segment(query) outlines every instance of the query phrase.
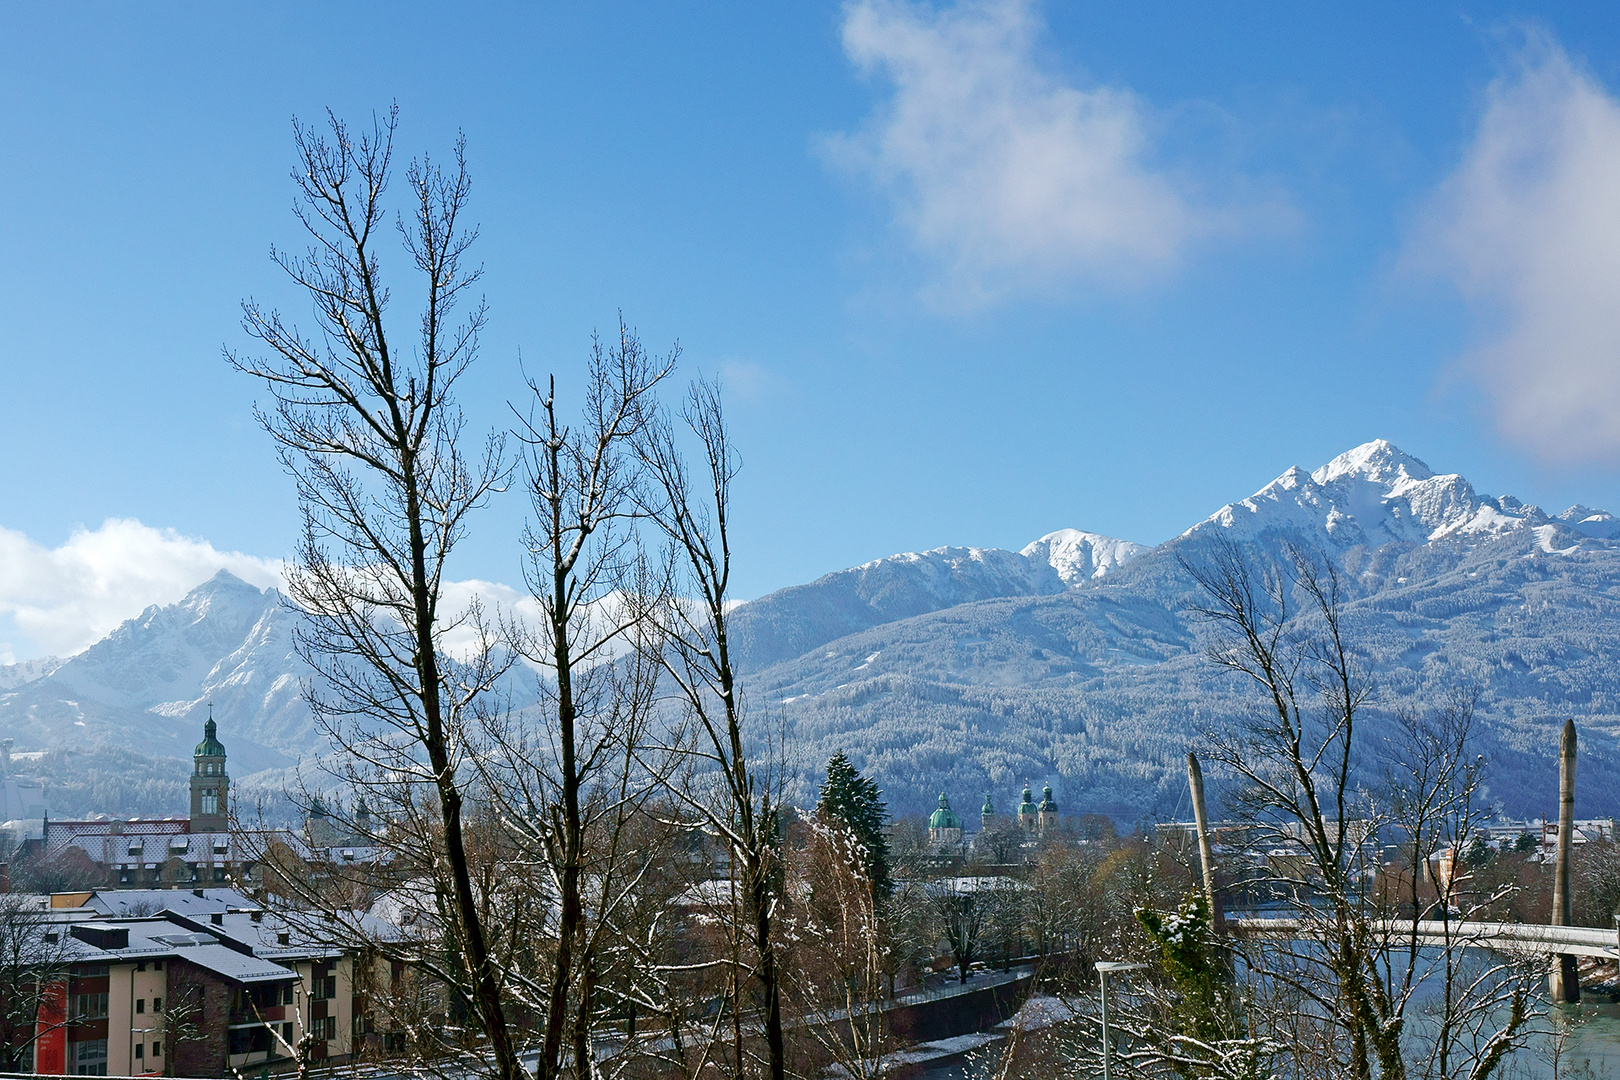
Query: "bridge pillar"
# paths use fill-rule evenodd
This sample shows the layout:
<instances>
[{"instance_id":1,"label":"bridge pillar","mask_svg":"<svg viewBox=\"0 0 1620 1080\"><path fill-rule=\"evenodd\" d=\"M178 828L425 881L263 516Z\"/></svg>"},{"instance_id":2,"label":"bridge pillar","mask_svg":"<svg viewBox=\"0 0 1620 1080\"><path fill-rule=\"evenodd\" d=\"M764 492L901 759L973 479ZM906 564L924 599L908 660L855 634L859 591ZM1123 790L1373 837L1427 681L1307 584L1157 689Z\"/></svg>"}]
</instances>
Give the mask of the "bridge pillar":
<instances>
[{"instance_id":1,"label":"bridge pillar","mask_svg":"<svg viewBox=\"0 0 1620 1080\"><path fill-rule=\"evenodd\" d=\"M1560 789L1559 813L1551 925L1568 926L1572 923L1571 858L1574 811L1574 787L1577 741L1575 725L1571 717L1564 727L1561 740L1559 777ZM1559 954L1549 975L1549 992L1554 1003L1579 1003L1580 989L1575 955Z\"/></svg>"}]
</instances>

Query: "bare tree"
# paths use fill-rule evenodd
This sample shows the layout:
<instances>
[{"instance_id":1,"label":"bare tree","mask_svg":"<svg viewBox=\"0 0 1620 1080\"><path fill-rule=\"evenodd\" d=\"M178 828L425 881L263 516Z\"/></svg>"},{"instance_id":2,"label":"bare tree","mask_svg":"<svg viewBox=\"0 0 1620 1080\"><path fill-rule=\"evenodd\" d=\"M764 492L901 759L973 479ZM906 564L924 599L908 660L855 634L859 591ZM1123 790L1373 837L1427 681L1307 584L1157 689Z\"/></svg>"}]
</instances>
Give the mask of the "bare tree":
<instances>
[{"instance_id":1,"label":"bare tree","mask_svg":"<svg viewBox=\"0 0 1620 1080\"><path fill-rule=\"evenodd\" d=\"M886 1069L885 1054L892 1044L882 1008L889 969L888 944L873 880L863 871L861 842L841 821L819 814L802 824L802 843L794 845L787 870L786 890L794 901L787 922L793 944L785 960L791 971L788 997L797 1014L797 1030L806 1034L821 1056L838 1067L845 1076L862 1079L879 1077Z\"/></svg>"},{"instance_id":2,"label":"bare tree","mask_svg":"<svg viewBox=\"0 0 1620 1080\"><path fill-rule=\"evenodd\" d=\"M770 1080L784 1080L786 1069L780 966L775 928L781 894L780 822L771 773L752 752L744 721L745 711L728 640L732 551L730 542L731 484L740 465L727 433L718 386L701 380L694 384L681 415L702 453L701 490L693 491L693 480L668 417L661 413L643 432L638 445L653 488L643 510L669 540L677 586L670 601L654 612L662 636L657 660L676 689L691 735L688 747L705 787L695 792L672 787L673 794L729 847L750 925ZM742 1031L737 1029L737 1072L742 1072Z\"/></svg>"},{"instance_id":3,"label":"bare tree","mask_svg":"<svg viewBox=\"0 0 1620 1080\"><path fill-rule=\"evenodd\" d=\"M517 630L522 653L545 674L540 687L548 738L531 738L523 722L526 712L493 730L503 766L490 785L518 833L546 869L558 910L554 960L540 1006L545 1021L536 1078L550 1080L562 1071L565 1032L570 1036L574 1076L594 1074L591 1032L602 968L601 937L650 860L631 856L624 830L661 772L640 770L642 737L653 709L656 663L640 641L645 613L656 606L656 576L648 571L632 526L638 503L640 469L634 442L650 422L654 389L673 367L676 353L655 362L621 320L615 343L593 343L583 419L572 428L559 415L554 384L530 383L534 404L520 431L533 516L525 534L527 583L542 612L539 627ZM585 872L590 871L593 910L587 912Z\"/></svg>"},{"instance_id":4,"label":"bare tree","mask_svg":"<svg viewBox=\"0 0 1620 1080\"><path fill-rule=\"evenodd\" d=\"M970 967L979 957L989 921L990 906L973 888L963 888L955 878L934 882L930 890L935 926L948 944L960 984L967 981Z\"/></svg>"},{"instance_id":5,"label":"bare tree","mask_svg":"<svg viewBox=\"0 0 1620 1080\"><path fill-rule=\"evenodd\" d=\"M1380 909L1410 914L1409 930L1399 930L1405 921L1383 920L1390 929L1381 954L1381 974L1392 1002L1412 1002L1420 983L1439 983L1439 993L1425 1001L1418 1031L1408 1030L1408 1044L1418 1047L1412 1062L1412 1074L1428 1077L1489 1076L1509 1053L1525 1042L1534 966L1528 958L1497 950L1487 958L1460 924L1479 917L1514 891L1509 883L1477 890L1464 856L1478 841L1477 827L1490 814L1480 797L1486 762L1470 751L1478 689L1467 685L1454 690L1432 709L1398 708L1394 735L1389 741L1384 781L1390 822L1405 838L1403 867L1392 883L1402 887L1402 897L1377 896ZM1421 947L1417 923L1426 916L1440 927L1440 944Z\"/></svg>"},{"instance_id":6,"label":"bare tree","mask_svg":"<svg viewBox=\"0 0 1620 1080\"><path fill-rule=\"evenodd\" d=\"M1243 956L1280 1005L1265 1020L1298 1055L1320 1054L1326 1066L1359 1078L1408 1076L1409 1010L1417 985L1433 971L1443 980L1445 1000L1429 1050L1416 1066L1425 1075L1489 1076L1521 1038L1527 985L1511 962L1463 977L1463 939L1447 944L1435 967L1422 962L1415 922L1431 844L1450 839L1459 851L1481 813L1476 802L1480 763L1467 757L1473 700L1457 695L1435 714L1407 714L1397 725L1396 770L1391 770L1381 799L1360 781L1372 680L1359 660L1346 623L1347 585L1323 554L1289 546L1281 563L1254 565L1237 543L1221 536L1212 540L1205 560L1181 562L1202 589L1206 600L1192 609L1215 631L1207 655L1215 665L1246 677L1265 702L1235 728L1207 738L1209 754L1243 783L1231 798L1264 845L1296 853L1268 860L1262 884L1291 901L1303 929L1300 943L1251 943ZM1381 879L1380 828L1392 823L1407 830L1411 855L1404 889ZM1454 881L1436 898L1448 913L1457 898Z\"/></svg>"},{"instance_id":7,"label":"bare tree","mask_svg":"<svg viewBox=\"0 0 1620 1080\"><path fill-rule=\"evenodd\" d=\"M1369 811L1355 782L1357 729L1372 688L1353 651L1343 621L1343 585L1334 567L1299 549L1289 549L1286 562L1256 571L1236 543L1223 536L1214 540L1207 561L1181 563L1202 588L1207 601L1192 609L1217 631L1206 655L1214 664L1242 675L1258 688L1266 704L1248 716L1238 730L1209 740L1210 756L1233 771L1246 785L1237 797L1244 811L1279 844L1298 845L1303 854L1277 880L1308 919L1316 916L1315 899L1326 902L1317 921L1330 985L1304 984L1325 1017L1341 1016L1349 1044L1344 1065L1353 1077L1402 1076L1401 1015L1372 977L1374 960L1361 891ZM1303 612L1295 612L1295 596L1302 597Z\"/></svg>"},{"instance_id":8,"label":"bare tree","mask_svg":"<svg viewBox=\"0 0 1620 1080\"><path fill-rule=\"evenodd\" d=\"M450 930L457 986L487 1038L497 1076L514 1080L522 1073L466 845L464 767L470 713L503 670L478 607L462 615L441 609L446 564L471 515L506 478L500 437L490 436L475 459L462 452L463 420L452 391L475 357L485 314L479 302L457 323L455 312L480 274L464 260L477 232L462 221L471 186L460 141L448 169L424 158L406 168L410 212L395 221L406 254L423 294L410 348L394 347L380 250L390 220L384 201L391 173L397 109L357 136L330 114L327 133L296 124L298 216L311 238L305 255L274 251L274 260L314 302L318 330L306 334L276 312L245 302L245 330L270 350L266 358L226 350L231 365L266 382L276 404L260 416L297 484L304 528L288 587L305 616L297 647L320 677L308 694L318 722L351 759L397 786L396 805L424 818L428 863L445 869L444 913ZM447 634L459 629L475 641L470 662L447 664Z\"/></svg>"},{"instance_id":9,"label":"bare tree","mask_svg":"<svg viewBox=\"0 0 1620 1080\"><path fill-rule=\"evenodd\" d=\"M203 985L193 981L185 981L174 986L162 1010L161 1033L165 1056L164 1074L170 1076L179 1075L181 1049L185 1044L202 1039L204 1032Z\"/></svg>"}]
</instances>

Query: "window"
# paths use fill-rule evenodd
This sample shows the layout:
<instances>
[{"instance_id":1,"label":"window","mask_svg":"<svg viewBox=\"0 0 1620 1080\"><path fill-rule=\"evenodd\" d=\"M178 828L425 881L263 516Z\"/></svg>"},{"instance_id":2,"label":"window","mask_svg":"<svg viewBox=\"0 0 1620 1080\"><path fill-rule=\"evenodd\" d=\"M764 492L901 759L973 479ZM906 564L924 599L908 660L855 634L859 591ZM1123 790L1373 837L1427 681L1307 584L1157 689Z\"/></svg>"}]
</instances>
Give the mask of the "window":
<instances>
[{"instance_id":1,"label":"window","mask_svg":"<svg viewBox=\"0 0 1620 1080\"><path fill-rule=\"evenodd\" d=\"M288 984L282 989L282 1005L289 1005L293 1004L294 996L294 985Z\"/></svg>"},{"instance_id":2,"label":"window","mask_svg":"<svg viewBox=\"0 0 1620 1080\"><path fill-rule=\"evenodd\" d=\"M151 1043L151 1056L154 1058L161 1057L162 1043L159 1041Z\"/></svg>"},{"instance_id":3,"label":"window","mask_svg":"<svg viewBox=\"0 0 1620 1080\"><path fill-rule=\"evenodd\" d=\"M224 867L216 867L213 872L213 880L216 882L222 882L226 881L226 871Z\"/></svg>"},{"instance_id":4,"label":"window","mask_svg":"<svg viewBox=\"0 0 1620 1080\"><path fill-rule=\"evenodd\" d=\"M142 998L135 1001L135 1013L140 1014L145 1012L146 999Z\"/></svg>"},{"instance_id":5,"label":"window","mask_svg":"<svg viewBox=\"0 0 1620 1080\"><path fill-rule=\"evenodd\" d=\"M153 970L158 971L163 970L163 959L157 959L152 962Z\"/></svg>"},{"instance_id":6,"label":"window","mask_svg":"<svg viewBox=\"0 0 1620 1080\"><path fill-rule=\"evenodd\" d=\"M282 1024L282 1039L289 1047L296 1046L294 1031L294 1025L290 1022Z\"/></svg>"},{"instance_id":7,"label":"window","mask_svg":"<svg viewBox=\"0 0 1620 1080\"><path fill-rule=\"evenodd\" d=\"M71 1057L76 1075L107 1075L107 1039L81 1041L73 1044Z\"/></svg>"},{"instance_id":8,"label":"window","mask_svg":"<svg viewBox=\"0 0 1620 1080\"><path fill-rule=\"evenodd\" d=\"M73 1016L75 1020L89 1020L106 1018L108 1014L108 992L75 995Z\"/></svg>"},{"instance_id":9,"label":"window","mask_svg":"<svg viewBox=\"0 0 1620 1080\"><path fill-rule=\"evenodd\" d=\"M316 974L312 979L312 988L311 995L313 1000L329 1000L336 997L336 975L324 975Z\"/></svg>"},{"instance_id":10,"label":"window","mask_svg":"<svg viewBox=\"0 0 1620 1080\"><path fill-rule=\"evenodd\" d=\"M311 1028L311 1036L318 1040L332 1040L336 1038L337 1031L336 1026L336 1017L329 1016L322 1018L317 1018L312 1021Z\"/></svg>"},{"instance_id":11,"label":"window","mask_svg":"<svg viewBox=\"0 0 1620 1080\"><path fill-rule=\"evenodd\" d=\"M218 811L218 797L216 789L204 789L201 793L201 815L215 815Z\"/></svg>"},{"instance_id":12,"label":"window","mask_svg":"<svg viewBox=\"0 0 1620 1080\"><path fill-rule=\"evenodd\" d=\"M136 1043L134 1049L134 1056L136 1060L143 1060L144 1056L145 1044L141 1043Z\"/></svg>"},{"instance_id":13,"label":"window","mask_svg":"<svg viewBox=\"0 0 1620 1080\"><path fill-rule=\"evenodd\" d=\"M157 1013L162 1012L163 1004L163 997L153 997L152 1012Z\"/></svg>"}]
</instances>

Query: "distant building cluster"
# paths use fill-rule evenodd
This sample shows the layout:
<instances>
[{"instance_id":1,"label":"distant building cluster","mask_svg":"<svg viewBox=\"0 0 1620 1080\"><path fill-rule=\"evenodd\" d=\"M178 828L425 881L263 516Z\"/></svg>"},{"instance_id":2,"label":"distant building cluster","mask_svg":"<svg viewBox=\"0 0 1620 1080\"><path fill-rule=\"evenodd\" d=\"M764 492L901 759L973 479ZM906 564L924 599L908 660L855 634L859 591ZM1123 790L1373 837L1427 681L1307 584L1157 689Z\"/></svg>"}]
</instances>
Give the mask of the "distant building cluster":
<instances>
[{"instance_id":1,"label":"distant building cluster","mask_svg":"<svg viewBox=\"0 0 1620 1080\"><path fill-rule=\"evenodd\" d=\"M1447 843L1421 853L1430 880L1445 886L1463 871L1466 860L1512 851L1528 857L1531 862L1551 863L1560 828L1557 821L1506 819L1478 825L1462 849ZM1274 877L1289 878L1303 874L1309 860L1302 828L1296 822L1281 828L1240 821L1211 821L1208 826L1217 863L1234 872L1243 867L1262 869ZM1354 818L1346 822L1346 842L1367 851L1385 867L1411 857L1409 841L1399 830ZM1620 838L1620 825L1613 818L1574 820L1571 844L1611 843ZM1155 828L1160 840L1189 852L1196 850L1196 824L1192 821L1160 822ZM1329 841L1337 841L1337 830L1329 826Z\"/></svg>"},{"instance_id":2,"label":"distant building cluster","mask_svg":"<svg viewBox=\"0 0 1620 1080\"><path fill-rule=\"evenodd\" d=\"M193 755L188 817L75 820L50 820L40 784L13 777L10 739L0 752L6 819L0 830L0 857L13 862L35 856L57 861L73 870L80 886L178 889L238 882L251 886L258 884L259 870L255 860L271 849L280 850L304 862L374 862L383 857L367 827L369 819L363 803L355 814L355 830L341 830L317 797L312 801L302 833L287 828L255 832L231 829L231 797L226 748L219 739L217 723L210 715Z\"/></svg>"},{"instance_id":3,"label":"distant building cluster","mask_svg":"<svg viewBox=\"0 0 1620 1080\"><path fill-rule=\"evenodd\" d=\"M991 793L987 792L980 814L980 831L975 838L966 837L963 819L951 808L947 794L941 791L937 807L928 820L929 845L938 853L960 853L972 845L973 840L998 831L1002 826L1003 819L996 811ZM1059 810L1050 784L1045 784L1039 805L1034 801L1031 787L1026 785L1016 812L1016 826L1029 840L1040 839L1055 830L1058 824Z\"/></svg>"}]
</instances>

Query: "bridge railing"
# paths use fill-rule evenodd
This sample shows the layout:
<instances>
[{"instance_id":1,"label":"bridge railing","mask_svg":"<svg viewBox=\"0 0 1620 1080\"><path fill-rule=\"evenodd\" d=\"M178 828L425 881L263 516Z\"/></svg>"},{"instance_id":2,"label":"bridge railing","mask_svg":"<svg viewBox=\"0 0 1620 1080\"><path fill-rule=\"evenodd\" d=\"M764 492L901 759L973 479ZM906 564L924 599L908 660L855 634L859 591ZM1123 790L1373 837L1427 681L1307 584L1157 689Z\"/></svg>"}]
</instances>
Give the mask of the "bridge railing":
<instances>
[{"instance_id":1,"label":"bridge railing","mask_svg":"<svg viewBox=\"0 0 1620 1080\"><path fill-rule=\"evenodd\" d=\"M1410 942L1415 934L1418 944L1425 946L1455 945L1501 949L1507 951L1599 957L1610 959L1620 958L1620 934L1611 929L1465 920L1447 922L1439 920L1379 920L1374 923L1374 932L1386 936L1392 947ZM1241 916L1227 919L1227 927L1237 936L1262 939L1293 940L1310 937L1315 921L1296 917Z\"/></svg>"}]
</instances>

